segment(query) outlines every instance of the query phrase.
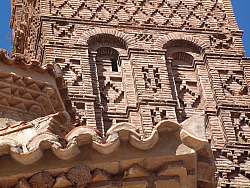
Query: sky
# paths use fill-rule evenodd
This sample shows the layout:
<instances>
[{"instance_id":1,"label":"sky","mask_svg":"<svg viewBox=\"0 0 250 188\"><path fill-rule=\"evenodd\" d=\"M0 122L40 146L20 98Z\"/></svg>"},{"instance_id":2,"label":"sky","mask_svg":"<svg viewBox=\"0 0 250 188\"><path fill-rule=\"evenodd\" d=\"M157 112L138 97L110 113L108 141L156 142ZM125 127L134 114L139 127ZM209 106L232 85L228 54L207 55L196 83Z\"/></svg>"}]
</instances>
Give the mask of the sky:
<instances>
[{"instance_id":1,"label":"sky","mask_svg":"<svg viewBox=\"0 0 250 188\"><path fill-rule=\"evenodd\" d=\"M243 40L246 52L246 56L250 57L250 0L232 0L234 10L237 20L239 26L241 30L245 31L244 32ZM10 23L11 10L11 6L10 4L11 0L0 0L0 48L2 48L6 49L10 52L11 52L12 46L12 36L10 28Z\"/></svg>"}]
</instances>

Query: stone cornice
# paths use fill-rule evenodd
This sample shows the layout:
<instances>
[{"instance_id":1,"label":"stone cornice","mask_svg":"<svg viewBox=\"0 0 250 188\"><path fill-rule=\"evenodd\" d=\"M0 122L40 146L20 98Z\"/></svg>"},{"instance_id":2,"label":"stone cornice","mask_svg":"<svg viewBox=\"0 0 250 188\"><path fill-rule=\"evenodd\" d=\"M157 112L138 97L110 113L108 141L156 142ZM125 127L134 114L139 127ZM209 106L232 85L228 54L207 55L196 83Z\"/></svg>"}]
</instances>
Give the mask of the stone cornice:
<instances>
[{"instance_id":1,"label":"stone cornice","mask_svg":"<svg viewBox=\"0 0 250 188\"><path fill-rule=\"evenodd\" d=\"M32 128L34 126L43 127L42 132L35 134L25 142L17 139L22 139L22 132L18 133L18 137L14 139L15 133L13 136L11 133L0 136L0 155L10 154L14 159L23 164L32 164L41 158L43 154L43 150L41 146L42 143L46 143L47 147L45 148L52 150L55 155L60 159L64 160L68 160L78 155L81 151L80 147L86 145L90 144L93 149L102 154L111 154L119 147L120 143L124 141L129 143L130 145L139 150L149 150L155 147L161 137L160 135L167 132L173 132L178 137L180 137L182 143L198 152L206 148L209 152L209 144L205 138L198 137L187 131L179 124L173 121L165 120L158 123L153 130L152 134L146 138L141 138L141 135L137 132L137 128L131 124L127 123L119 123L110 128L105 139L101 138L96 130L82 126L72 129L69 133L62 137L52 131L57 129L51 129L51 127L65 127L66 131L69 126L69 117L66 112L60 113L46 117L39 118L30 122L24 122L19 125L26 125L25 130ZM60 142L63 138L64 143ZM20 147L27 149L20 149Z\"/></svg>"}]
</instances>

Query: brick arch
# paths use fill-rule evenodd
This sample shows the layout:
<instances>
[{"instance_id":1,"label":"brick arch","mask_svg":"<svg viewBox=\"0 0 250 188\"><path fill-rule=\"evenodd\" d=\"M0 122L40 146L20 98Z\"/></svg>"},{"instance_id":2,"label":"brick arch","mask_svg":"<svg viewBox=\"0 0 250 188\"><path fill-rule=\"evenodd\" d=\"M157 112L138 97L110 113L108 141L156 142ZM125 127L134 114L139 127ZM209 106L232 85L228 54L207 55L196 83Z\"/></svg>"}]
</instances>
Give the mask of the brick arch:
<instances>
[{"instance_id":1,"label":"brick arch","mask_svg":"<svg viewBox=\"0 0 250 188\"><path fill-rule=\"evenodd\" d=\"M156 42L155 47L159 49L163 49L165 45L169 43L174 41L181 40L189 42L193 44L199 48L202 50L200 51L205 51L209 46L208 44L194 37L195 36L188 35L181 33L172 33L165 36L159 38Z\"/></svg>"},{"instance_id":2,"label":"brick arch","mask_svg":"<svg viewBox=\"0 0 250 188\"><path fill-rule=\"evenodd\" d=\"M119 40L125 44L126 48L128 48L132 46L135 42L134 38L125 33L114 29L104 28L100 28L96 29L90 30L84 33L81 38L81 43L85 45L88 45L89 40L93 37L99 35L106 35L112 36L119 39Z\"/></svg>"}]
</instances>

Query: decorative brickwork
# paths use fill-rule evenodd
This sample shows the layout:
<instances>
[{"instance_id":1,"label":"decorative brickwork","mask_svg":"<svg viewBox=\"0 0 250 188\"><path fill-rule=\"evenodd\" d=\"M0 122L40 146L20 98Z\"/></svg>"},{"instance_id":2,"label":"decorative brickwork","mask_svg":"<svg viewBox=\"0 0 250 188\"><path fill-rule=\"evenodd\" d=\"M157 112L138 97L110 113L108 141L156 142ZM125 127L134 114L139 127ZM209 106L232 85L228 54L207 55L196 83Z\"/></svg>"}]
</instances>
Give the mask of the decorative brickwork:
<instances>
[{"instance_id":1,"label":"decorative brickwork","mask_svg":"<svg viewBox=\"0 0 250 188\"><path fill-rule=\"evenodd\" d=\"M206 2L200 0L198 1L190 0L182 1L176 0L178 1L149 1L145 0L135 1L130 0L109 2L103 4L101 0L88 1L64 0L60 1L54 0L50 0L50 14L53 16L69 18L74 18L91 21L102 22L109 24L116 24L120 23L129 24L150 25L154 25L166 27L188 28L189 27L198 28L217 29L225 27L228 21L225 9L221 1L206 0ZM217 15L211 15L211 12Z\"/></svg>"},{"instance_id":2,"label":"decorative brickwork","mask_svg":"<svg viewBox=\"0 0 250 188\"><path fill-rule=\"evenodd\" d=\"M13 0L13 9L12 26L14 30L14 53L22 54L23 59L12 60L0 53L1 70L0 75L0 109L3 120L0 131L0 155L7 154L24 165L35 163L34 167L37 171L28 172L23 176L10 174L13 179L12 187L67 187L71 186L84 187L117 187L128 188L136 186L145 188L180 187L219 187L223 188L234 187L250 187L250 122L250 97L249 93L250 75L250 61L244 57L242 37L235 20L230 0L53 0ZM50 149L61 160L71 160L64 163L50 157L55 163L37 168L40 164L37 159L42 159L43 149ZM53 67L44 74L32 73L38 66ZM21 143L10 140L14 134ZM23 62L38 62L32 59L37 59L39 63L29 65ZM218 171L214 174L213 166L215 162ZM58 115L66 122L57 120ZM32 71L19 67L30 67ZM214 160L211 154L211 147L214 153ZM79 167L77 163L88 164ZM51 155L48 150L46 157ZM5 183L6 177L1 177ZM46 172L40 169L49 169ZM34 132L28 136L29 131Z\"/></svg>"}]
</instances>

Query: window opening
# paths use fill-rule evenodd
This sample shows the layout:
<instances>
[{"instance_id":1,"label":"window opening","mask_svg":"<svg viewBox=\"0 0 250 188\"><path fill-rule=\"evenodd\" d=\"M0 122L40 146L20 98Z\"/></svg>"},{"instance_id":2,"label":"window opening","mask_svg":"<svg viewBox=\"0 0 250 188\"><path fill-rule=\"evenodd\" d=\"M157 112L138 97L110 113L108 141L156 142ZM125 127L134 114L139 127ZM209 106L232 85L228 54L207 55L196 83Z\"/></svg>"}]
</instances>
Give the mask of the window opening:
<instances>
[{"instance_id":1,"label":"window opening","mask_svg":"<svg viewBox=\"0 0 250 188\"><path fill-rule=\"evenodd\" d=\"M97 54L98 60L99 58L102 62L111 63L108 66L110 67L110 71L114 72L118 72L119 71L118 58L119 54L118 53L115 49L108 47L102 47L97 50ZM106 66L105 64L104 66Z\"/></svg>"},{"instance_id":2,"label":"window opening","mask_svg":"<svg viewBox=\"0 0 250 188\"><path fill-rule=\"evenodd\" d=\"M118 72L118 66L117 59L113 58L111 58L112 71L114 72Z\"/></svg>"}]
</instances>

